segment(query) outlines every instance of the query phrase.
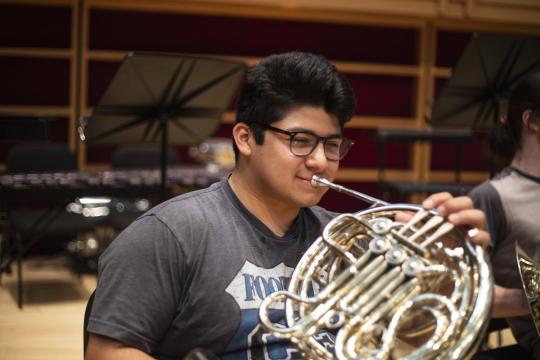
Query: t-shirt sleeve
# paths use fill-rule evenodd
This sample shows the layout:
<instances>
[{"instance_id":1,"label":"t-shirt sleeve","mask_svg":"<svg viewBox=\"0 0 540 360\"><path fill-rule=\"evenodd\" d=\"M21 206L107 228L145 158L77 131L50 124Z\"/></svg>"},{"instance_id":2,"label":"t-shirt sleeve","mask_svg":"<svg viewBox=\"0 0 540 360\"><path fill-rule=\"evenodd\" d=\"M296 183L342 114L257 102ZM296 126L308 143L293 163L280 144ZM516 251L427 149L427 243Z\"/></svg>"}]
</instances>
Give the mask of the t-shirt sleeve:
<instances>
[{"instance_id":1,"label":"t-shirt sleeve","mask_svg":"<svg viewBox=\"0 0 540 360\"><path fill-rule=\"evenodd\" d=\"M99 271L98 284L87 331L114 339L128 346L136 348L150 354L164 334L177 313L182 291L182 254L181 244L168 227L154 216L148 215L137 220L118 236L99 259Z\"/></svg>"},{"instance_id":2,"label":"t-shirt sleeve","mask_svg":"<svg viewBox=\"0 0 540 360\"><path fill-rule=\"evenodd\" d=\"M490 243L490 247L493 252L506 236L507 232L507 224L501 199L498 193L491 183L488 182L484 182L472 190L469 195L473 201L475 207L483 211L486 217L486 229L490 234L491 238Z\"/></svg>"}]
</instances>

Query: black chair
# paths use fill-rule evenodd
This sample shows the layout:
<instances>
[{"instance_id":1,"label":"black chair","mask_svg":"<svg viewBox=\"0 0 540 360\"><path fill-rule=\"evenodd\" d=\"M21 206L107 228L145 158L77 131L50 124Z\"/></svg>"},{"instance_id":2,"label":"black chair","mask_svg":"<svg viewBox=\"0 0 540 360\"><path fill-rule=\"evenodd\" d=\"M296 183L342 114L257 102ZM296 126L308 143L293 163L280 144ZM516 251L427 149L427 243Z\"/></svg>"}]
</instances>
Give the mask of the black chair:
<instances>
[{"instance_id":1,"label":"black chair","mask_svg":"<svg viewBox=\"0 0 540 360\"><path fill-rule=\"evenodd\" d=\"M89 337L89 332L88 334L87 328L92 309L93 303L94 301L95 291L93 291L89 298L85 309L83 327L83 357L84 357L88 345Z\"/></svg>"},{"instance_id":2,"label":"black chair","mask_svg":"<svg viewBox=\"0 0 540 360\"><path fill-rule=\"evenodd\" d=\"M88 345L89 339L90 334L87 329L93 305L95 295L95 291L93 291L89 298L85 309L83 325L83 359L85 356ZM187 355L183 360L218 360L219 358L209 351L205 349L196 348Z\"/></svg>"},{"instance_id":3,"label":"black chair","mask_svg":"<svg viewBox=\"0 0 540 360\"><path fill-rule=\"evenodd\" d=\"M77 170L77 164L75 155L64 145L60 144L42 143L34 144L19 144L12 147L8 153L5 161L7 173L47 172L54 171L64 171Z\"/></svg>"},{"instance_id":4,"label":"black chair","mask_svg":"<svg viewBox=\"0 0 540 360\"><path fill-rule=\"evenodd\" d=\"M499 347L492 349L485 350L477 352L472 358L472 360L504 360L508 359L531 360L535 359L531 355L518 344L506 346L500 346L500 338L499 340ZM501 331L508 328L508 324L504 318L492 318L489 323L484 342L487 345L489 334L496 332L500 334Z\"/></svg>"},{"instance_id":5,"label":"black chair","mask_svg":"<svg viewBox=\"0 0 540 360\"><path fill-rule=\"evenodd\" d=\"M153 169L160 168L161 151L160 144L130 144L119 147L113 152L111 163L113 169L120 170ZM136 201L132 199L118 198L114 198L112 202L113 209L109 217L109 224L115 229L121 231L148 209L139 209L136 205ZM173 148L169 147L167 153L167 166L173 166L180 165L181 159ZM148 204L154 203L158 199L145 199L142 201L148 201Z\"/></svg>"},{"instance_id":6,"label":"black chair","mask_svg":"<svg viewBox=\"0 0 540 360\"><path fill-rule=\"evenodd\" d=\"M112 154L111 164L113 169L118 169L157 168L160 166L161 152L160 144L130 144L118 147ZM169 147L167 150L167 165L171 166L180 164L180 158L173 148Z\"/></svg>"},{"instance_id":7,"label":"black chair","mask_svg":"<svg viewBox=\"0 0 540 360\"><path fill-rule=\"evenodd\" d=\"M63 198L45 201L36 199L29 202L13 201L7 204L7 228L2 246L6 251L2 253L0 265L0 274L4 271L10 271L12 262L16 260L18 267L18 307L22 308L23 296L22 258L37 244L46 239L50 242L58 240L68 240L74 237L78 232L91 230L103 220L98 218L87 218L77 214L67 212L64 207L73 199ZM77 167L76 157L67 146L59 144L42 143L34 144L17 144L8 153L6 159L6 172L11 174L76 171ZM8 256L7 261L3 259L4 253Z\"/></svg>"},{"instance_id":8,"label":"black chair","mask_svg":"<svg viewBox=\"0 0 540 360\"><path fill-rule=\"evenodd\" d=\"M480 352L476 354L471 358L474 360L505 360L509 359L524 360L534 360L534 358L518 344L507 346Z\"/></svg>"}]
</instances>

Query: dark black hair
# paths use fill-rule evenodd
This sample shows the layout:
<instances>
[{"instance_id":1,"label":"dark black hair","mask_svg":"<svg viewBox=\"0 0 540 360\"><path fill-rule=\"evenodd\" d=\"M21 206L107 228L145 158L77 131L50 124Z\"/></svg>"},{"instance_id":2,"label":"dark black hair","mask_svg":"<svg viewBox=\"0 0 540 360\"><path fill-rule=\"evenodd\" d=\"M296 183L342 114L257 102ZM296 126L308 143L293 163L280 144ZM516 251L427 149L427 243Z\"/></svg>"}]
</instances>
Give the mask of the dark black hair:
<instances>
[{"instance_id":1,"label":"dark black hair","mask_svg":"<svg viewBox=\"0 0 540 360\"><path fill-rule=\"evenodd\" d=\"M528 75L521 80L512 92L509 100L507 117L502 117L501 120L496 122L491 130L490 139L490 146L492 154L494 154L498 163L504 165L508 164L512 159L515 154L521 147L523 122L522 117L523 112L527 110L532 110L536 119L540 119L540 72Z\"/></svg>"},{"instance_id":2,"label":"dark black hair","mask_svg":"<svg viewBox=\"0 0 540 360\"><path fill-rule=\"evenodd\" d=\"M269 124L281 120L292 110L301 106L308 106L321 107L328 113L335 116L338 120L341 127L352 118L355 106L355 98L351 87L345 76L341 73L328 61L324 57L307 53L292 52L268 56L247 72L246 78L238 100L236 111L236 123L242 122L248 124L254 132L255 139L257 144L263 144L264 130L256 124ZM237 157L238 149L233 141L233 147Z\"/></svg>"}]
</instances>

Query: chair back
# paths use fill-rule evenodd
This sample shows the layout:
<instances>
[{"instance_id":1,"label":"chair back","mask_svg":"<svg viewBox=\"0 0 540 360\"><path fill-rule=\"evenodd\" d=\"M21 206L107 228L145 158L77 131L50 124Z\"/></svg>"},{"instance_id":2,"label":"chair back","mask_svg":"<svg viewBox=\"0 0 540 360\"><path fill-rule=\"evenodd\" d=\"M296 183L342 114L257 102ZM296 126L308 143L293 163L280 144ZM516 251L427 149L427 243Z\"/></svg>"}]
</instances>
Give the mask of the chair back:
<instances>
[{"instance_id":1,"label":"chair back","mask_svg":"<svg viewBox=\"0 0 540 360\"><path fill-rule=\"evenodd\" d=\"M159 144L131 144L129 145L125 145L118 148L113 152L111 161L113 169L145 168L157 168L160 166L161 156L161 149ZM167 152L167 165L180 165L180 159L176 152L173 148L168 147Z\"/></svg>"},{"instance_id":2,"label":"chair back","mask_svg":"<svg viewBox=\"0 0 540 360\"><path fill-rule=\"evenodd\" d=\"M13 146L8 153L6 159L6 171L9 173L30 173L41 172L64 171L77 170L77 163L75 155L66 145L62 144L43 143L29 144L24 143Z\"/></svg>"}]
</instances>

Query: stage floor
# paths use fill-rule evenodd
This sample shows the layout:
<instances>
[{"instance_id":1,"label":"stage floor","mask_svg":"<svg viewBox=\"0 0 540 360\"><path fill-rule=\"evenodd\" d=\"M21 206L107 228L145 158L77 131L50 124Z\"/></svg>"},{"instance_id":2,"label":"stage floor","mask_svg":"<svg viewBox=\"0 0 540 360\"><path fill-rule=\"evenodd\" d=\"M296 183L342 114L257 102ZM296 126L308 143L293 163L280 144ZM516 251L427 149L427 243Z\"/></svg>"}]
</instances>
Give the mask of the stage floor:
<instances>
[{"instance_id":1,"label":"stage floor","mask_svg":"<svg viewBox=\"0 0 540 360\"><path fill-rule=\"evenodd\" d=\"M13 266L13 273L9 275L2 274L2 285L0 289L0 359L22 360L31 359L83 359L83 324L84 312L87 300L96 285L96 275L85 275L78 277L68 269L66 259L62 257L48 258L33 258L23 262L24 295L24 306L21 311L17 306L17 295L16 266Z\"/></svg>"}]
</instances>

